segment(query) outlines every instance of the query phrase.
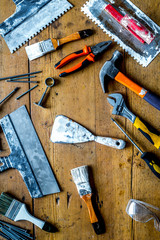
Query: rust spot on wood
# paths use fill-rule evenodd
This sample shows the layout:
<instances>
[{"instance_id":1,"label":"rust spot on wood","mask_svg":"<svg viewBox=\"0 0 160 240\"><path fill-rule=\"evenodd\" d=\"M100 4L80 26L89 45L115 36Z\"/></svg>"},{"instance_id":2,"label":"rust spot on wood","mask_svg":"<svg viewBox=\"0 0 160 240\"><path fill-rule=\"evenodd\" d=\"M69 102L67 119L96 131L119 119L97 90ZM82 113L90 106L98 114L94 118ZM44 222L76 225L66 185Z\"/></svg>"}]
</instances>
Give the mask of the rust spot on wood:
<instances>
[{"instance_id":1,"label":"rust spot on wood","mask_svg":"<svg viewBox=\"0 0 160 240\"><path fill-rule=\"evenodd\" d=\"M56 21L52 24L52 25L54 29L56 29L60 27L61 25L61 24L58 20Z\"/></svg>"},{"instance_id":2,"label":"rust spot on wood","mask_svg":"<svg viewBox=\"0 0 160 240\"><path fill-rule=\"evenodd\" d=\"M91 24L91 21L87 20L85 22L86 26L87 25Z\"/></svg>"},{"instance_id":3,"label":"rust spot on wood","mask_svg":"<svg viewBox=\"0 0 160 240\"><path fill-rule=\"evenodd\" d=\"M67 208L69 208L70 203L72 194L69 194L69 192L67 192Z\"/></svg>"},{"instance_id":4,"label":"rust spot on wood","mask_svg":"<svg viewBox=\"0 0 160 240\"><path fill-rule=\"evenodd\" d=\"M56 199L56 204L59 205L60 198L58 196Z\"/></svg>"},{"instance_id":5,"label":"rust spot on wood","mask_svg":"<svg viewBox=\"0 0 160 240\"><path fill-rule=\"evenodd\" d=\"M22 197L22 202L25 202L25 196Z\"/></svg>"},{"instance_id":6,"label":"rust spot on wood","mask_svg":"<svg viewBox=\"0 0 160 240\"><path fill-rule=\"evenodd\" d=\"M69 27L73 26L74 25L73 22L68 22L67 25Z\"/></svg>"}]
</instances>

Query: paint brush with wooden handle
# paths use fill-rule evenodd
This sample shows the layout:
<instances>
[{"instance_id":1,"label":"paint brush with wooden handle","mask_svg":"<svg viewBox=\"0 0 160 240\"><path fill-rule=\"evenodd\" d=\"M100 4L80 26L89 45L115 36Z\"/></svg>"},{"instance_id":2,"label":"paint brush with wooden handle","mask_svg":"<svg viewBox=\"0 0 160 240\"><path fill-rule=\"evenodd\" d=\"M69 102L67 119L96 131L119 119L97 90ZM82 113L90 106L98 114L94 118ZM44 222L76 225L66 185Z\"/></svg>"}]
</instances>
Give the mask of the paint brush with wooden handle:
<instances>
[{"instance_id":1,"label":"paint brush with wooden handle","mask_svg":"<svg viewBox=\"0 0 160 240\"><path fill-rule=\"evenodd\" d=\"M76 32L70 35L60 39L56 39L50 38L46 40L33 44L29 46L25 47L26 52L30 61L40 57L50 52L57 50L58 47L66 43L81 39L83 39L93 34L93 32L91 29L87 29L85 30L81 30L83 31Z\"/></svg>"},{"instance_id":2,"label":"paint brush with wooden handle","mask_svg":"<svg viewBox=\"0 0 160 240\"><path fill-rule=\"evenodd\" d=\"M71 170L71 174L74 182L75 183L79 194L86 204L88 208L90 219L91 222L95 232L99 235L100 234L104 233L104 227L102 222L98 220L98 218L95 213L92 202L92 190L89 181L88 166L85 165L85 166L78 167Z\"/></svg>"},{"instance_id":3,"label":"paint brush with wooden handle","mask_svg":"<svg viewBox=\"0 0 160 240\"><path fill-rule=\"evenodd\" d=\"M50 232L52 233L57 232L57 228L52 225L49 223L36 218L29 213L26 208L26 205L17 200L13 198L7 194L3 192L0 196L0 214L1 214L10 219L14 221L25 220L30 221L41 229L45 231Z\"/></svg>"}]
</instances>

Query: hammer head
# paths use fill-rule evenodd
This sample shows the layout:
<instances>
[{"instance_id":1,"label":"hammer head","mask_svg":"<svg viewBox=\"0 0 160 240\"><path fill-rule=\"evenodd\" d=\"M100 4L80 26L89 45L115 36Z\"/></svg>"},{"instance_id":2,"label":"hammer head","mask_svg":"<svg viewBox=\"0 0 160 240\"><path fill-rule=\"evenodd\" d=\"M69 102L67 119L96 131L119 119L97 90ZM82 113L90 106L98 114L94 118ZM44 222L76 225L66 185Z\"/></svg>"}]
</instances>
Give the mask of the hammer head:
<instances>
[{"instance_id":1,"label":"hammer head","mask_svg":"<svg viewBox=\"0 0 160 240\"><path fill-rule=\"evenodd\" d=\"M115 51L113 54L112 58L108 61L106 61L102 68L101 68L99 76L102 89L105 94L107 86L107 81L110 79L115 79L116 75L118 74L119 70L118 68L120 64L121 64L123 60L123 56L119 51Z\"/></svg>"}]
</instances>

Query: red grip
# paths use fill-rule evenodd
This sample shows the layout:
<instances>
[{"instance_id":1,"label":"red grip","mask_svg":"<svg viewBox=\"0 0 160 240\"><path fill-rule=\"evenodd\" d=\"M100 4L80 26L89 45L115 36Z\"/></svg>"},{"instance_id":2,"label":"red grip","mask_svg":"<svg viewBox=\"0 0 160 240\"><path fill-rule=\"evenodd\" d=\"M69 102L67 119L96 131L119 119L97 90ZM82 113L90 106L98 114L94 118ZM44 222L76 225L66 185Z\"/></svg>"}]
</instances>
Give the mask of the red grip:
<instances>
[{"instance_id":1,"label":"red grip","mask_svg":"<svg viewBox=\"0 0 160 240\"><path fill-rule=\"evenodd\" d=\"M146 43L150 44L155 37L154 36L148 29L135 19L127 14L124 16L120 13L110 4L108 4L105 8L106 11L114 18L125 28L129 31L142 43Z\"/></svg>"}]
</instances>

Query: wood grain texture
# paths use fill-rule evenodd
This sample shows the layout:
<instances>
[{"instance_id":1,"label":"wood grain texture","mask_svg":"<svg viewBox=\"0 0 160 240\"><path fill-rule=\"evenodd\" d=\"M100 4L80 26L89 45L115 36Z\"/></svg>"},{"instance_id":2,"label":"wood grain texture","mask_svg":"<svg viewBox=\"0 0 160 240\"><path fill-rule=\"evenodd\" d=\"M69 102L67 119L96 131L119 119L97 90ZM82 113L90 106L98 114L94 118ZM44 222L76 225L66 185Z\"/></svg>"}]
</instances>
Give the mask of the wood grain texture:
<instances>
[{"instance_id":1,"label":"wood grain texture","mask_svg":"<svg viewBox=\"0 0 160 240\"><path fill-rule=\"evenodd\" d=\"M39 87L18 101L14 99L28 89L29 85L23 84L16 94L0 107L0 118L13 111L25 103L31 115L32 120L57 180L61 189L60 193L33 200L30 197L27 189L19 173L15 170L9 170L0 174L0 192L4 191L10 193L28 205L31 212L36 216L57 226L60 231L54 234L47 233L27 222L22 221L14 224L29 229L38 240L84 240L95 239L100 240L104 239L115 240L142 240L159 239L159 233L153 228L153 220L145 224L133 221L125 212L128 201L131 198L142 200L159 207L160 180L156 178L145 163L140 158L140 154L127 140L127 147L123 150L116 150L94 142L90 142L82 144L53 144L50 140L52 126L56 115L62 114L67 116L83 125L96 135L113 137L125 139L125 137L118 129L110 119L112 110L106 99L108 93L119 92L125 96L127 106L135 114L152 125L155 129L160 130L160 113L130 90L115 81L108 81L108 91L105 95L101 88L99 80L99 71L106 60L110 59L115 50L121 51L124 55L122 70L131 80L160 96L159 74L160 75L159 55L147 68L143 68L115 43L104 53L100 59L86 68L65 78L58 77L61 70L54 69L54 64L67 55L82 48L86 45L91 46L99 42L111 39L79 10L86 1L70 0L74 7L27 43L29 45L50 38L59 39L78 31L90 28L94 30L95 34L85 39L66 44L56 51L28 63L28 61L24 46L13 54L10 53L4 39L0 36L0 77L42 70L44 71L36 77L40 82ZM81 165L89 165L91 173L91 183L100 213L106 224L106 233L97 237L90 223L87 207L80 197L71 177L70 170ZM128 120L117 116L116 118L121 125L143 150L154 152L160 160L160 154ZM134 0L132 2L159 24L160 20L159 13L159 0L146 0L142 1ZM43 109L33 104L39 100L46 87L44 82L47 77L54 77L57 84L50 90ZM0 0L0 22L9 17L15 10L12 0ZM0 81L0 100L19 84ZM1 156L7 154L9 150L4 137L1 131L0 136L1 148L6 151L1 153ZM78 59L64 67L63 71L77 63L82 59ZM1 215L0 219L8 220Z\"/></svg>"}]
</instances>

